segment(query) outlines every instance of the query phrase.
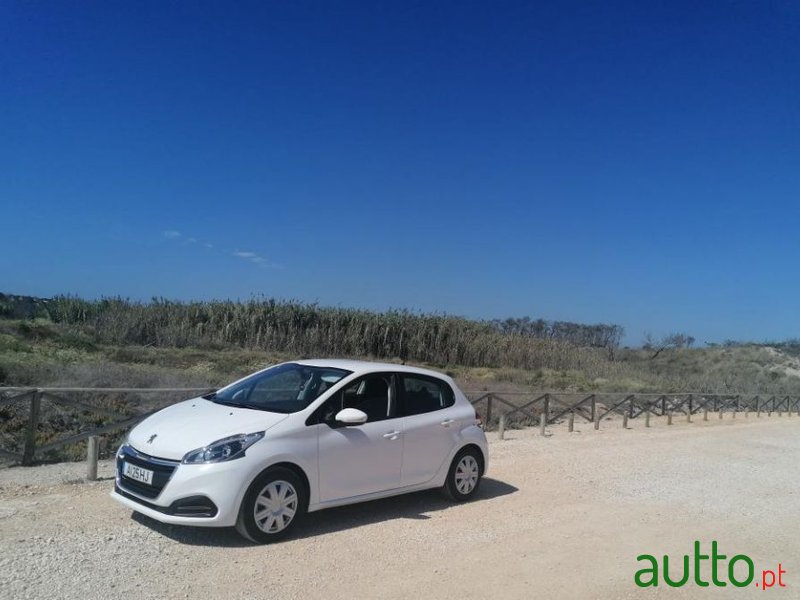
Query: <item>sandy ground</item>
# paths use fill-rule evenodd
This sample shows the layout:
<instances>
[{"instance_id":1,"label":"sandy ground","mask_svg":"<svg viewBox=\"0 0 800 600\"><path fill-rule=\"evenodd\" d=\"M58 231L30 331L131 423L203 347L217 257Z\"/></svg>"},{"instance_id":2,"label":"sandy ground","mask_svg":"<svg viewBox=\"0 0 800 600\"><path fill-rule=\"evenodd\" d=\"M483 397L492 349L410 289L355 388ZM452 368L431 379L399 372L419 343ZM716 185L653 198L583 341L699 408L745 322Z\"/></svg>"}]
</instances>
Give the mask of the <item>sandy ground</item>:
<instances>
[{"instance_id":1,"label":"sandy ground","mask_svg":"<svg viewBox=\"0 0 800 600\"><path fill-rule=\"evenodd\" d=\"M800 417L745 418L741 413L736 420L680 421L669 427L659 420L648 430L638 418L624 431L618 421L604 421L600 433L583 423L570 435L562 425L551 428L543 439L535 429L508 431L506 441L491 440L491 469L477 500L461 505L448 504L433 491L311 514L293 540L269 546L251 546L230 530L169 527L132 514L109 499L111 464L101 464L102 482L78 483L85 465L75 464L0 469L0 598L331 598L565 598L569 599L660 598L744 598L765 593L755 587L739 588L658 587L642 591L633 584L638 554L670 555L678 563L699 539L707 550L714 539L728 556L743 552L753 559L757 572L783 565L786 588L769 590L768 597L800 598L800 539L797 522L800 500L795 479L800 447Z\"/></svg>"}]
</instances>

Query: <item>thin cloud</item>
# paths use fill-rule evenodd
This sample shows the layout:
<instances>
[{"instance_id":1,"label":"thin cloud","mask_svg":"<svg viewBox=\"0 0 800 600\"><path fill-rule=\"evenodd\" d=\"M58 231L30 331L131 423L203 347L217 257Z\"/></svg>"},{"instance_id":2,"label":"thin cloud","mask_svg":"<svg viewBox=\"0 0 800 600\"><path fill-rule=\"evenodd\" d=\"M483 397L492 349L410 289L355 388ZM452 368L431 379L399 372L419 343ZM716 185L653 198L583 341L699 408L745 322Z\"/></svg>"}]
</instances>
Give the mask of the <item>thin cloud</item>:
<instances>
[{"instance_id":1,"label":"thin cloud","mask_svg":"<svg viewBox=\"0 0 800 600\"><path fill-rule=\"evenodd\" d=\"M261 267L268 268L283 269L282 265L270 262L268 259L254 252L248 251L242 251L236 250L232 255L243 260L245 260Z\"/></svg>"},{"instance_id":2,"label":"thin cloud","mask_svg":"<svg viewBox=\"0 0 800 600\"><path fill-rule=\"evenodd\" d=\"M270 262L268 259L255 252L246 250L237 250L233 251L220 249L216 252L222 252L230 256L249 262L262 268L283 269L282 265ZM214 245L194 237L188 236L176 230L164 230L162 233L162 238L178 242L182 246L188 246L193 244L197 244L209 249L215 249Z\"/></svg>"}]
</instances>

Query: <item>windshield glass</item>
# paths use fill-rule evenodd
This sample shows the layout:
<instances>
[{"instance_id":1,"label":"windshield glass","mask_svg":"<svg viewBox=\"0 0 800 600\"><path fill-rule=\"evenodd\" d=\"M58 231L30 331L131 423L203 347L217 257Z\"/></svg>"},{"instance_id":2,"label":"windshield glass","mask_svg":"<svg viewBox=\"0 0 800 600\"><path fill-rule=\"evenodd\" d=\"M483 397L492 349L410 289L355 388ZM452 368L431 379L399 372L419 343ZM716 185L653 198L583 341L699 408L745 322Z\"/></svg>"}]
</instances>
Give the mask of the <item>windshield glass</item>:
<instances>
[{"instance_id":1,"label":"windshield glass","mask_svg":"<svg viewBox=\"0 0 800 600\"><path fill-rule=\"evenodd\" d=\"M352 372L346 370L323 367L316 367L290 363L277 366L251 376L209 395L207 399L220 404L280 413L292 413L304 409L324 392Z\"/></svg>"}]
</instances>

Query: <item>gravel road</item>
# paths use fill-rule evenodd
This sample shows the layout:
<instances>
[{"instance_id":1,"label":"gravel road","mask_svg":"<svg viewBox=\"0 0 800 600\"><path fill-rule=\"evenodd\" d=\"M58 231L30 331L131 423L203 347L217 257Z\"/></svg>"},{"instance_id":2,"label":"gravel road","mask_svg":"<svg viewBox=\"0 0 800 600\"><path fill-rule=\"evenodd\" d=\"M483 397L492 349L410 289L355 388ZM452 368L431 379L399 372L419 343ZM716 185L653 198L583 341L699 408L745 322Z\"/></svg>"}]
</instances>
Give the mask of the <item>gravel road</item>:
<instances>
[{"instance_id":1,"label":"gravel road","mask_svg":"<svg viewBox=\"0 0 800 600\"><path fill-rule=\"evenodd\" d=\"M242 599L321 598L547 598L590 599L641 598L645 592L632 584L639 554L681 556L691 551L693 540L717 541L728 554L746 553L760 570L784 565L786 588L771 590L783 598L799 597L800 540L796 527L800 499L794 479L800 448L800 417L744 419L662 425L646 430L638 419L625 431L617 421L605 421L599 433L584 423L572 434L556 425L544 439L533 429L508 431L506 441L491 441L491 469L477 500L461 505L448 504L434 491L313 513L293 540L269 546L255 546L243 541L234 531L166 526L129 512L108 498L113 472L111 463L100 463L101 482L82 483L83 463L0 469L0 597L9 599L212 598ZM744 598L763 592L756 588L669 588L662 585L647 591L649 597L694 598L707 593L716 598Z\"/></svg>"}]
</instances>

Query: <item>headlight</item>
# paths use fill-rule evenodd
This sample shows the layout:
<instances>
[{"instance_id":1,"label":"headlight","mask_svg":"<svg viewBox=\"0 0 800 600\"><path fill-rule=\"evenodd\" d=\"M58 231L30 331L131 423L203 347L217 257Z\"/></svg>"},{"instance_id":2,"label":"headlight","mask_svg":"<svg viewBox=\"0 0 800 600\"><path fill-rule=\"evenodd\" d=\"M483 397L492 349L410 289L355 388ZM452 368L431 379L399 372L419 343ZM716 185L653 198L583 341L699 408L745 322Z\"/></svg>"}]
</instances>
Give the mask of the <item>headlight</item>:
<instances>
[{"instance_id":1,"label":"headlight","mask_svg":"<svg viewBox=\"0 0 800 600\"><path fill-rule=\"evenodd\" d=\"M246 449L256 442L264 437L264 431L248 434L239 434L216 441L204 447L188 452L182 459L182 464L201 464L222 462L235 459L244 456Z\"/></svg>"}]
</instances>

